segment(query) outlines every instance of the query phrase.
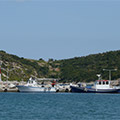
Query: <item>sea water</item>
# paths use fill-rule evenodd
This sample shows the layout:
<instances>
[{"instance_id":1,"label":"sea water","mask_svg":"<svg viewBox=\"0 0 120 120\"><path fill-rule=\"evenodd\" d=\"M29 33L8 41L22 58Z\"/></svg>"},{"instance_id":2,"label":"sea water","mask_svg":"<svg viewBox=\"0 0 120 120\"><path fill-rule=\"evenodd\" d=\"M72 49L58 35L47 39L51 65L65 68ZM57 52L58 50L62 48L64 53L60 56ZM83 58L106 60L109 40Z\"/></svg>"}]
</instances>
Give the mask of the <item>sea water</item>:
<instances>
[{"instance_id":1,"label":"sea water","mask_svg":"<svg viewBox=\"0 0 120 120\"><path fill-rule=\"evenodd\" d=\"M0 120L120 120L120 94L93 94L87 93L89 94L77 93L39 93L41 94L35 93L0 93Z\"/></svg>"}]
</instances>

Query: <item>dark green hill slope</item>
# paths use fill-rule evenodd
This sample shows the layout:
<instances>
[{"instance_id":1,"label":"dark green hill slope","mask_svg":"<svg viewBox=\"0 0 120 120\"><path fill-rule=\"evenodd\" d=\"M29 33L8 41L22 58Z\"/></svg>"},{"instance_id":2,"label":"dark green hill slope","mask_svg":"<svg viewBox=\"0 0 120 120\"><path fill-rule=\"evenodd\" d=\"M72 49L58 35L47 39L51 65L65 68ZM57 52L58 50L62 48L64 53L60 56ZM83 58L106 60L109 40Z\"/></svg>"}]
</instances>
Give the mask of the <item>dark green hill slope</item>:
<instances>
[{"instance_id":1,"label":"dark green hill slope","mask_svg":"<svg viewBox=\"0 0 120 120\"><path fill-rule=\"evenodd\" d=\"M97 78L96 74L100 73L104 79L108 79L108 73L107 71L103 71L103 69L114 69L114 68L118 69L117 72L112 72L112 79L115 79L120 78L120 51L109 51L111 52L106 52L106 53L90 55L85 57L78 57L71 59L66 60L62 60L61 69L61 76L62 80L73 81L87 81L87 82L96 80Z\"/></svg>"}]
</instances>

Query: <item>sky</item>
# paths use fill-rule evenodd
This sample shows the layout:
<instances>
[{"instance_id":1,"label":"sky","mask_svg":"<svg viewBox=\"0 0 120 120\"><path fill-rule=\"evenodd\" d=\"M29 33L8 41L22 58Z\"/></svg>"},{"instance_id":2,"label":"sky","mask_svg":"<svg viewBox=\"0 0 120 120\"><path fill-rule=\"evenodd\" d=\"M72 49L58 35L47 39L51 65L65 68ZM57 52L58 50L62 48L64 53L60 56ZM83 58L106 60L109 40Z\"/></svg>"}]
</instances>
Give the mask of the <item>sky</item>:
<instances>
[{"instance_id":1,"label":"sky","mask_svg":"<svg viewBox=\"0 0 120 120\"><path fill-rule=\"evenodd\" d=\"M120 50L120 0L0 0L0 50L4 50L8 53L16 55L20 57L28 58L33 59L37 59L37 60L41 58L45 60L52 58L57 60L85 56L90 54L94 54L109 51Z\"/></svg>"}]
</instances>

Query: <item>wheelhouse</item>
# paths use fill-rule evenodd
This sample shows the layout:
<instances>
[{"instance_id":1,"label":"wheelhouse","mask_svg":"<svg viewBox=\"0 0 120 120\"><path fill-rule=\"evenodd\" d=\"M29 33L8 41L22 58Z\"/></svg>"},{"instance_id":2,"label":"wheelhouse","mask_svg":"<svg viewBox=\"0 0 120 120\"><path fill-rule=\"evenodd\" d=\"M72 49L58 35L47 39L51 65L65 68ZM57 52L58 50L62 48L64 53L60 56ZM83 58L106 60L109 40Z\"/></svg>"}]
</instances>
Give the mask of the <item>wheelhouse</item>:
<instances>
[{"instance_id":1,"label":"wheelhouse","mask_svg":"<svg viewBox=\"0 0 120 120\"><path fill-rule=\"evenodd\" d=\"M98 80L96 83L96 85L109 85L110 83L110 81L106 80Z\"/></svg>"},{"instance_id":2,"label":"wheelhouse","mask_svg":"<svg viewBox=\"0 0 120 120\"><path fill-rule=\"evenodd\" d=\"M98 89L106 89L111 88L110 81L108 80L97 80L95 84L95 88Z\"/></svg>"}]
</instances>

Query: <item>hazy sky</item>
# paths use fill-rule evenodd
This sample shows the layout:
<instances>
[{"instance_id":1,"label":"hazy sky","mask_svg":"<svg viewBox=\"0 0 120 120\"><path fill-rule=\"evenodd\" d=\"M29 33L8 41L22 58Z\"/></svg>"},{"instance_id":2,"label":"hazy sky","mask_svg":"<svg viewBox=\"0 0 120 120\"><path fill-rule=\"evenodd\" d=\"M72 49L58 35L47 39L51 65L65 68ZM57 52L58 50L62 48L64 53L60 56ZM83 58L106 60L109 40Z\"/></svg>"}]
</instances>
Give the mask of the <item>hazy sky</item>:
<instances>
[{"instance_id":1,"label":"hazy sky","mask_svg":"<svg viewBox=\"0 0 120 120\"><path fill-rule=\"evenodd\" d=\"M64 59L83 56L96 53L104 52L112 50L120 50L120 1L118 0L0 0L0 49L12 54L18 55L18 56L27 58L36 59L42 58L47 61L49 58L58 59Z\"/></svg>"}]
</instances>

